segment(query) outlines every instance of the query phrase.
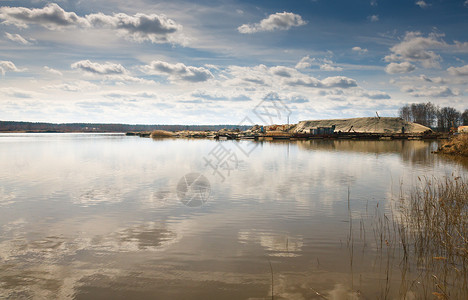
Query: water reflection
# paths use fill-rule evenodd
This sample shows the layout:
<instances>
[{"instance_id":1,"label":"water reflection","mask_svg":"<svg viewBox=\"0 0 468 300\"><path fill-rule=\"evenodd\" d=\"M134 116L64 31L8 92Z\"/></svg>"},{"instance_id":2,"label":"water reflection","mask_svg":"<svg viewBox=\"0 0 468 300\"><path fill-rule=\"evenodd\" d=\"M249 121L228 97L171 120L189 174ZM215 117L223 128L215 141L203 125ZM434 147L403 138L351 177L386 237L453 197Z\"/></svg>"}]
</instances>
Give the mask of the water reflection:
<instances>
[{"instance_id":1,"label":"water reflection","mask_svg":"<svg viewBox=\"0 0 468 300\"><path fill-rule=\"evenodd\" d=\"M354 246L360 250L351 269L347 242L350 218L356 222L379 204L382 209L390 208L401 188L401 182L409 186L420 176L443 176L454 173L466 174L466 170L459 164L431 154L435 144L422 141L325 141L262 142L222 183L207 169L202 158L218 144L210 140L154 140L118 135L0 135L0 298L91 299L152 299L156 298L187 299L260 299L271 298L271 262L275 299L330 299L377 298L380 294L381 273L370 262L375 255L362 244ZM184 175L193 172L203 173L211 183L211 197L202 207L192 208L184 206L177 197L177 184ZM235 147L234 142L226 141L222 145Z\"/></svg>"},{"instance_id":2,"label":"water reflection","mask_svg":"<svg viewBox=\"0 0 468 300\"><path fill-rule=\"evenodd\" d=\"M311 140L307 141L298 141L297 144L302 149L308 150L331 151L338 151L362 153L366 153L379 155L392 154L396 154L400 156L402 160L414 163L425 164L434 161L434 157L431 152L437 149L438 143L434 141L414 140L410 141L406 140L384 141L371 141L337 140Z\"/></svg>"},{"instance_id":3,"label":"water reflection","mask_svg":"<svg viewBox=\"0 0 468 300\"><path fill-rule=\"evenodd\" d=\"M267 251L268 255L272 256L287 257L294 257L299 256L302 249L303 244L303 240L301 236L290 236L286 234L281 234L273 232L260 232L254 230L250 231L239 232L238 236L239 242L245 244L250 242L259 244Z\"/></svg>"}]
</instances>

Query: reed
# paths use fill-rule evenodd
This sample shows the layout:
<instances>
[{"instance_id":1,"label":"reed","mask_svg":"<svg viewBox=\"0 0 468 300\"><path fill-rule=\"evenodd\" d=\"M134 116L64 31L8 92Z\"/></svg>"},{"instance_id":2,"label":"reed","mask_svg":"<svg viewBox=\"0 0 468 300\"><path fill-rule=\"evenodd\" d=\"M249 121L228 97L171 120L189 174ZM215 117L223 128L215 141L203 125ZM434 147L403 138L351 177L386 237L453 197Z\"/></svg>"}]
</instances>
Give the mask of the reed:
<instances>
[{"instance_id":1,"label":"reed","mask_svg":"<svg viewBox=\"0 0 468 300\"><path fill-rule=\"evenodd\" d=\"M407 192L401 191L397 205L385 213L377 206L374 213L361 218L358 235L353 234L352 221L350 216L350 229L347 244L350 256L351 270L351 289L353 289L353 276L354 239L360 239L363 246L363 253L369 250L374 253L379 279L378 293L373 296L380 299L468 299L468 179L453 176L442 179L435 179L419 178L419 184ZM370 226L372 230L374 240L372 249L368 249L365 231ZM348 193L348 212L350 210Z\"/></svg>"},{"instance_id":2,"label":"reed","mask_svg":"<svg viewBox=\"0 0 468 300\"><path fill-rule=\"evenodd\" d=\"M397 237L399 238L399 244L403 254L402 268L407 269L415 267L417 281L423 283L418 285L423 287L419 292L423 291L428 292L440 299L468 299L468 218L468 183L465 179L458 177L449 177L444 180L428 179L420 179L421 185L410 193L408 197L402 197L400 201ZM418 286L412 283L410 287Z\"/></svg>"}]
</instances>

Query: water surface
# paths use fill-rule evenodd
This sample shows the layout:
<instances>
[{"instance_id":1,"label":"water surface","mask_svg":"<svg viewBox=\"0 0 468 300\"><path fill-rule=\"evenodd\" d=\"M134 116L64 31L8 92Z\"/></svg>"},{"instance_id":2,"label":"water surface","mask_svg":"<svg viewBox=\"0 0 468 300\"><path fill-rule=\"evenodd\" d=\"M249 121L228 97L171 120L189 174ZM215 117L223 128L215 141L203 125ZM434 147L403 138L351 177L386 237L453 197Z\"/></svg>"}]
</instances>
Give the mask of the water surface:
<instances>
[{"instance_id":1,"label":"water surface","mask_svg":"<svg viewBox=\"0 0 468 300\"><path fill-rule=\"evenodd\" d=\"M467 171L461 164L430 153L438 146L433 142L417 141L334 141L250 142L172 139L154 140L115 134L0 134L0 298L21 299L271 299L272 289L275 299L345 299L358 294L371 300L380 297L385 278L369 247L349 252L350 225L357 229L362 218L373 213L377 207L384 213L392 210L401 193L424 178L465 175ZM187 206L182 196L196 197L197 189L179 190L185 174L195 174L206 177L201 207ZM215 171L207 162L221 157L228 159ZM393 296L398 295L399 278L397 274L390 280Z\"/></svg>"}]
</instances>

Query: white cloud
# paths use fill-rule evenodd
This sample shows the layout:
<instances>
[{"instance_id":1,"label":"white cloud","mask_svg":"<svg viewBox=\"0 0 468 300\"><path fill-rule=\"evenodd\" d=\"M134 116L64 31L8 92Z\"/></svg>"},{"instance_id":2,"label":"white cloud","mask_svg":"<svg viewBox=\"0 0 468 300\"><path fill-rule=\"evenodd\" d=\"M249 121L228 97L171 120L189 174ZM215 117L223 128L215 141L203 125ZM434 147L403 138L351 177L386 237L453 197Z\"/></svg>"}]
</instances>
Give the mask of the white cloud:
<instances>
[{"instance_id":1,"label":"white cloud","mask_svg":"<svg viewBox=\"0 0 468 300\"><path fill-rule=\"evenodd\" d=\"M20 35L18 34L11 34L7 32L5 32L5 34L6 38L10 40L24 45L28 45L32 43Z\"/></svg>"},{"instance_id":2,"label":"white cloud","mask_svg":"<svg viewBox=\"0 0 468 300\"><path fill-rule=\"evenodd\" d=\"M347 77L341 76L337 76L333 77L328 77L322 80L321 81L313 77L306 77L298 78L288 81L287 84L291 86L300 86L316 88L347 88L356 87L357 85L355 80Z\"/></svg>"},{"instance_id":3,"label":"white cloud","mask_svg":"<svg viewBox=\"0 0 468 300\"><path fill-rule=\"evenodd\" d=\"M71 64L71 69L78 69L88 73L99 75L115 75L126 74L127 71L122 65L113 63L107 62L103 64L92 62L88 60L82 60Z\"/></svg>"},{"instance_id":4,"label":"white cloud","mask_svg":"<svg viewBox=\"0 0 468 300\"><path fill-rule=\"evenodd\" d=\"M33 98L36 94L36 93L16 88L0 88L0 93L6 96L16 98Z\"/></svg>"},{"instance_id":5,"label":"white cloud","mask_svg":"<svg viewBox=\"0 0 468 300\"><path fill-rule=\"evenodd\" d=\"M451 67L446 70L452 75L459 76L468 76L468 65L464 65L466 66L458 67Z\"/></svg>"},{"instance_id":6,"label":"white cloud","mask_svg":"<svg viewBox=\"0 0 468 300\"><path fill-rule=\"evenodd\" d=\"M340 67L336 67L330 64L324 64L320 66L320 69L324 71L341 71L344 69Z\"/></svg>"},{"instance_id":7,"label":"white cloud","mask_svg":"<svg viewBox=\"0 0 468 300\"><path fill-rule=\"evenodd\" d=\"M174 34L182 29L181 25L163 15L152 14L150 15L139 13L132 16L122 13L115 14L111 16L100 13L96 14L91 14L86 16L86 20L94 27L101 27L113 29L120 31L126 36L128 35L133 39L140 42L145 41L150 41L154 43L159 43L176 42L176 38L172 35Z\"/></svg>"},{"instance_id":8,"label":"white cloud","mask_svg":"<svg viewBox=\"0 0 468 300\"><path fill-rule=\"evenodd\" d=\"M43 8L37 8L31 9L23 7L0 7L0 19L3 19L5 24L11 24L23 28L27 28L29 24L38 24L51 29L55 29L68 26L75 26L79 25L84 26L88 25L87 21L73 12L66 12L58 5L54 3L50 3Z\"/></svg>"},{"instance_id":9,"label":"white cloud","mask_svg":"<svg viewBox=\"0 0 468 300\"><path fill-rule=\"evenodd\" d=\"M282 66L269 67L262 65L251 67L230 66L225 73L226 77L231 79L226 80L224 84L245 88L245 83L249 83L253 87L263 89L267 87L277 89L286 90L291 87L294 87L296 92L298 87L325 89L334 89L332 88L344 89L358 86L355 80L347 77L342 76L328 77L322 80L313 77L300 72L296 69Z\"/></svg>"},{"instance_id":10,"label":"white cloud","mask_svg":"<svg viewBox=\"0 0 468 300\"><path fill-rule=\"evenodd\" d=\"M370 3L371 6L377 6L378 5L377 0L371 0Z\"/></svg>"},{"instance_id":11,"label":"white cloud","mask_svg":"<svg viewBox=\"0 0 468 300\"><path fill-rule=\"evenodd\" d=\"M446 80L441 77L437 77L431 78L423 74L419 76L418 79L425 82L429 82L433 83L442 84L446 83Z\"/></svg>"},{"instance_id":12,"label":"white cloud","mask_svg":"<svg viewBox=\"0 0 468 300\"><path fill-rule=\"evenodd\" d=\"M156 75L163 75L168 76L172 80L180 80L194 82L201 82L206 81L213 78L213 74L207 69L202 67L187 66L181 63L173 64L161 61L152 61L149 65L145 65L140 69L147 74Z\"/></svg>"},{"instance_id":13,"label":"white cloud","mask_svg":"<svg viewBox=\"0 0 468 300\"><path fill-rule=\"evenodd\" d=\"M190 94L190 96L199 99L206 101L223 101L242 102L251 101L252 99L244 94L238 94L237 92L229 91L217 91L209 90L211 91L201 90L196 90ZM196 100L191 100L194 101L198 101Z\"/></svg>"},{"instance_id":14,"label":"white cloud","mask_svg":"<svg viewBox=\"0 0 468 300\"><path fill-rule=\"evenodd\" d=\"M281 77L285 77L290 78L295 71L294 69L282 66L278 66L270 68L270 70L273 74Z\"/></svg>"},{"instance_id":15,"label":"white cloud","mask_svg":"<svg viewBox=\"0 0 468 300\"><path fill-rule=\"evenodd\" d=\"M468 0L467 0L464 2L464 6L468 6Z\"/></svg>"},{"instance_id":16,"label":"white cloud","mask_svg":"<svg viewBox=\"0 0 468 300\"><path fill-rule=\"evenodd\" d=\"M294 86L300 86L316 88L322 88L323 86L322 82L319 80L313 77L305 77L301 78L297 78L286 82L287 85Z\"/></svg>"},{"instance_id":17,"label":"white cloud","mask_svg":"<svg viewBox=\"0 0 468 300\"><path fill-rule=\"evenodd\" d=\"M287 30L293 27L304 26L307 22L303 20L300 15L288 12L279 13L273 14L262 20L258 23L252 24L244 24L238 27L238 31L241 33L248 34L259 32L267 31L282 30Z\"/></svg>"},{"instance_id":18,"label":"white cloud","mask_svg":"<svg viewBox=\"0 0 468 300\"><path fill-rule=\"evenodd\" d=\"M377 15L372 15L368 17L371 22L375 22L379 21L379 16Z\"/></svg>"},{"instance_id":19,"label":"white cloud","mask_svg":"<svg viewBox=\"0 0 468 300\"><path fill-rule=\"evenodd\" d=\"M9 61L0 61L0 74L5 75L7 71L11 71L16 72L20 71L15 65L13 62Z\"/></svg>"},{"instance_id":20,"label":"white cloud","mask_svg":"<svg viewBox=\"0 0 468 300\"><path fill-rule=\"evenodd\" d=\"M460 92L456 91L452 91L449 87L445 86L441 86L439 87L430 87L416 88L408 89L408 91L411 91L410 94L415 97L425 97L442 98L447 97L458 96Z\"/></svg>"},{"instance_id":21,"label":"white cloud","mask_svg":"<svg viewBox=\"0 0 468 300\"><path fill-rule=\"evenodd\" d=\"M368 49L359 47L357 46L356 46L352 48L352 51L358 52L360 54L364 54L368 52Z\"/></svg>"},{"instance_id":22,"label":"white cloud","mask_svg":"<svg viewBox=\"0 0 468 300\"><path fill-rule=\"evenodd\" d=\"M408 73L413 71L417 68L415 66L408 62L403 62L401 63L391 63L388 65L387 65L385 69L386 73L391 74L404 73Z\"/></svg>"},{"instance_id":23,"label":"white cloud","mask_svg":"<svg viewBox=\"0 0 468 300\"><path fill-rule=\"evenodd\" d=\"M341 88L345 88L356 87L357 85L356 81L353 79L347 77L341 76L334 76L336 77L331 77L325 78L322 82L325 87L332 88L336 87Z\"/></svg>"},{"instance_id":24,"label":"white cloud","mask_svg":"<svg viewBox=\"0 0 468 300\"><path fill-rule=\"evenodd\" d=\"M426 8L430 6L431 5L422 0L419 1L415 2L416 5L422 8Z\"/></svg>"},{"instance_id":25,"label":"white cloud","mask_svg":"<svg viewBox=\"0 0 468 300\"><path fill-rule=\"evenodd\" d=\"M90 82L81 80L80 81L76 81L72 83L66 83L54 85L49 85L45 87L44 88L44 89L51 90L60 90L68 92L80 92L92 90L96 90L100 87L99 86Z\"/></svg>"},{"instance_id":26,"label":"white cloud","mask_svg":"<svg viewBox=\"0 0 468 300\"><path fill-rule=\"evenodd\" d=\"M405 61L421 62L426 67L438 67L439 65L440 56L431 50L428 49L437 49L446 48L448 45L440 37L444 35L432 33L425 37L419 32L407 32L402 42L399 43L390 48L392 54L388 55L384 58L386 62L397 61Z\"/></svg>"},{"instance_id":27,"label":"white cloud","mask_svg":"<svg viewBox=\"0 0 468 300\"><path fill-rule=\"evenodd\" d=\"M47 66L44 66L44 70L49 73L52 74L60 76L64 75L61 73L63 72L61 72L58 70L51 68Z\"/></svg>"},{"instance_id":28,"label":"white cloud","mask_svg":"<svg viewBox=\"0 0 468 300\"><path fill-rule=\"evenodd\" d=\"M312 63L316 60L313 58L308 57L310 56L305 56L296 64L295 68L298 69L305 69L311 67Z\"/></svg>"},{"instance_id":29,"label":"white cloud","mask_svg":"<svg viewBox=\"0 0 468 300\"><path fill-rule=\"evenodd\" d=\"M22 28L26 28L31 24L37 24L52 30L62 29L66 27L97 28L107 28L115 30L125 36L139 42L146 41L150 41L153 43L170 43L174 42L183 43L182 37L176 34L182 30L182 26L178 24L173 20L168 18L164 15L138 13L132 16L122 13L107 15L100 13L91 14L81 17L73 12L67 12L55 3L51 3L42 8L37 8L31 9L23 7L0 7L0 19L2 19L4 24L10 24Z\"/></svg>"},{"instance_id":30,"label":"white cloud","mask_svg":"<svg viewBox=\"0 0 468 300\"><path fill-rule=\"evenodd\" d=\"M360 91L362 92L358 93L358 96L364 97L375 100L391 99L390 95L387 94L387 93L379 91Z\"/></svg>"}]
</instances>

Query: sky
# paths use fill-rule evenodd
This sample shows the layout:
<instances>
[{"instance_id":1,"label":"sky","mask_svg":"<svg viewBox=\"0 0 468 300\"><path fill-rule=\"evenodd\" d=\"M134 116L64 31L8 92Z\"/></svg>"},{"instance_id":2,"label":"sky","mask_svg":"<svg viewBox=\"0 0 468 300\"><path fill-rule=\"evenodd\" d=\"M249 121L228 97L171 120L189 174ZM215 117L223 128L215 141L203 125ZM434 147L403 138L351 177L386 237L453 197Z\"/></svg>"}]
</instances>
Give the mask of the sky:
<instances>
[{"instance_id":1,"label":"sky","mask_svg":"<svg viewBox=\"0 0 468 300\"><path fill-rule=\"evenodd\" d=\"M351 117L398 116L398 108L408 103L431 102L441 107L450 106L462 111L468 107L468 0L391 0L323 0L289 1L268 0L252 1L207 1L94 0L20 1L0 1L0 120L67 123L76 122L148 124L238 124L268 95L275 93L291 112L290 121Z\"/></svg>"}]
</instances>

